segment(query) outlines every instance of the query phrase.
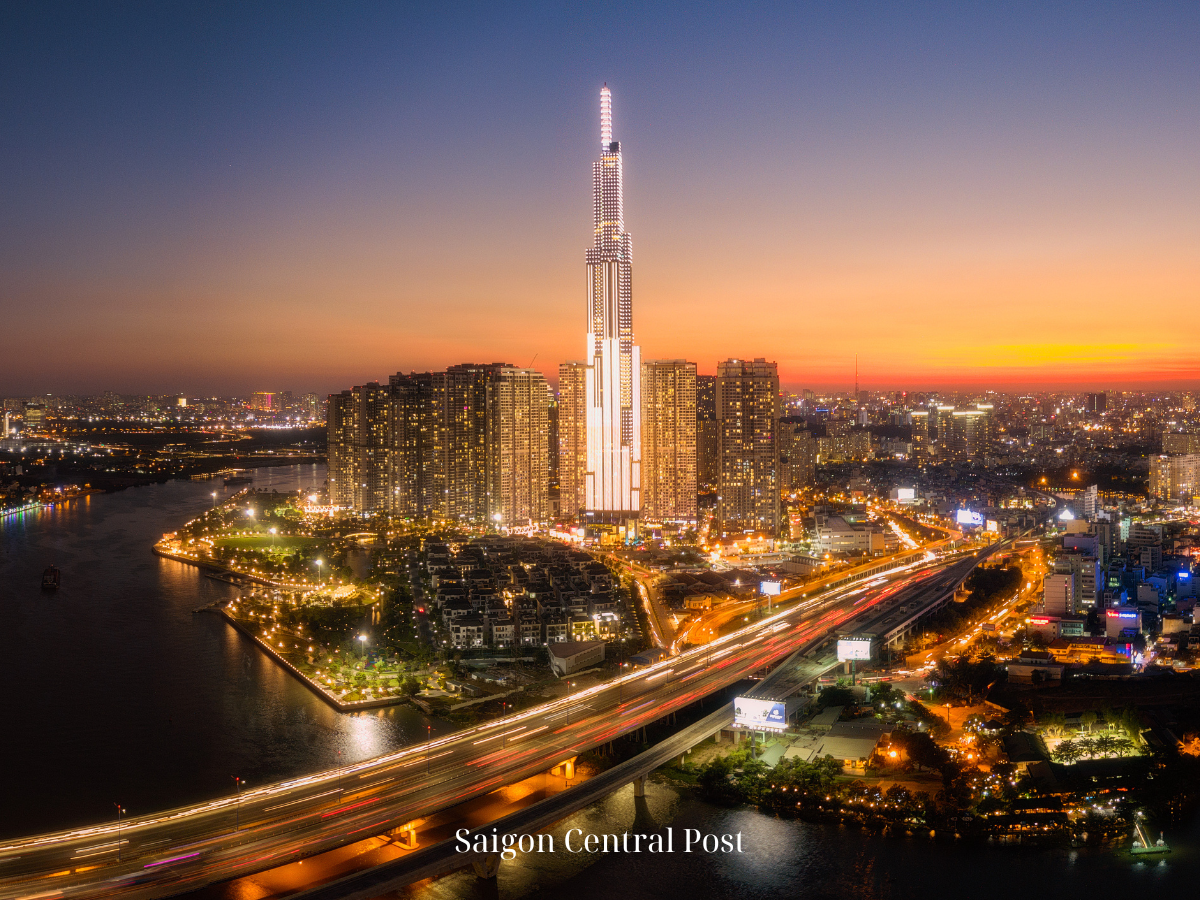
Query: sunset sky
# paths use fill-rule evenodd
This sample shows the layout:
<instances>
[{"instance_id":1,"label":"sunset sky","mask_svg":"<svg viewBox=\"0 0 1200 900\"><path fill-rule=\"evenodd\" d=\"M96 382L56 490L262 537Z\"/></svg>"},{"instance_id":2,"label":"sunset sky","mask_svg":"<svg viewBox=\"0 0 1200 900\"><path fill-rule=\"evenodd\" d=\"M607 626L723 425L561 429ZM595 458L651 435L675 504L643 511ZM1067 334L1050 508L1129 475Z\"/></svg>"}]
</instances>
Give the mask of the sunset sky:
<instances>
[{"instance_id":1,"label":"sunset sky","mask_svg":"<svg viewBox=\"0 0 1200 900\"><path fill-rule=\"evenodd\" d=\"M1200 4L787 4L483 4L35 3L0 6L0 397L35 393L321 391L460 362L506 361L547 371L584 351L585 249L591 241L590 164L598 152L598 89L608 82L626 167L626 228L633 234L634 328L645 358L692 358L708 373L726 356L776 359L788 386L849 390L857 354L863 388L1200 386Z\"/></svg>"}]
</instances>

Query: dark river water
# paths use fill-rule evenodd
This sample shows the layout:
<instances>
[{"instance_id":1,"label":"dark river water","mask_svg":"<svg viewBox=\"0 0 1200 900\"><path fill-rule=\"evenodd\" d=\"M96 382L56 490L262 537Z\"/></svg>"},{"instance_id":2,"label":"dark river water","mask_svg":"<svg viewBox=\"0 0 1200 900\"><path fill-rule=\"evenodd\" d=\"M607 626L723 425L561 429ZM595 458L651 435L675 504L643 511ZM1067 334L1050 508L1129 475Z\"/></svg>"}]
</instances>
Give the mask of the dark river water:
<instances>
[{"instance_id":1,"label":"dark river water","mask_svg":"<svg viewBox=\"0 0 1200 900\"><path fill-rule=\"evenodd\" d=\"M105 820L118 801L133 815L231 793L237 775L250 787L338 764L368 758L426 736L426 718L410 707L343 715L328 707L215 615L192 611L235 590L190 566L153 556L151 544L212 504L212 493L231 494L219 481L175 481L76 499L57 508L0 519L0 837L53 830ZM254 487L284 491L323 484L323 464L259 470ZM62 570L61 588L51 595L40 591L41 571L52 563Z\"/></svg>"},{"instance_id":2,"label":"dark river water","mask_svg":"<svg viewBox=\"0 0 1200 900\"><path fill-rule=\"evenodd\" d=\"M134 815L232 792L234 774L253 786L338 764L371 756L425 737L425 718L410 708L342 715L326 706L215 616L192 611L233 590L188 566L152 556L151 543L209 506L218 483L181 481L81 499L54 509L0 521L0 838L107 820L116 801ZM854 830L777 819L751 810L718 808L665 784L651 784L643 801L627 788L555 827L560 853L525 856L503 864L497 880L483 883L467 872L413 886L402 894L422 900L531 897L588 900L659 898L942 898L1141 896L1170 891L1191 897L1200 876L1200 822L1166 831L1175 852L1161 862L1135 863L1124 853L955 845L920 839L874 838ZM593 855L561 853L561 839L569 827L596 833L661 830L667 826L710 833L743 833L744 854ZM255 486L284 491L322 484L325 467L306 465L259 472ZM40 592L40 573L50 563L62 569L62 587L53 596Z\"/></svg>"},{"instance_id":3,"label":"dark river water","mask_svg":"<svg viewBox=\"0 0 1200 900\"><path fill-rule=\"evenodd\" d=\"M1081 898L1195 896L1200 870L1200 834L1195 824L1167 834L1175 852L1161 862L1136 863L1124 852L1055 850L935 842L927 838L872 838L859 830L780 819L746 808L728 809L702 802L686 790L665 784L647 784L646 799L635 799L629 787L554 827L556 853L528 854L502 864L495 882L480 881L469 870L412 886L400 895L420 900L486 900L523 897L538 900L652 900L659 897L693 900L777 900L790 897L805 900L944 900L1012 900L1017 897ZM583 833L662 832L669 826L675 830L675 854L572 854L564 851L563 839L568 829L581 829ZM744 853L681 853L681 835L687 827L703 834L741 834Z\"/></svg>"}]
</instances>

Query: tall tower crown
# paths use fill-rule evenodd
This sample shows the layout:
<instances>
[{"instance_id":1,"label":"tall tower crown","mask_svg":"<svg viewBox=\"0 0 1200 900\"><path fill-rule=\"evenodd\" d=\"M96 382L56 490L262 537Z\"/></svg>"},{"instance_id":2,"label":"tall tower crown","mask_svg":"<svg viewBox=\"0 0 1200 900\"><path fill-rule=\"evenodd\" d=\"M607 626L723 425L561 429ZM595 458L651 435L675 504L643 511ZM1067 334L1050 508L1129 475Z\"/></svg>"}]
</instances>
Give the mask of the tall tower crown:
<instances>
[{"instance_id":1,"label":"tall tower crown","mask_svg":"<svg viewBox=\"0 0 1200 900\"><path fill-rule=\"evenodd\" d=\"M612 106L611 93L606 84L602 88L600 98L601 120L601 150L603 154L607 152L612 141Z\"/></svg>"}]
</instances>

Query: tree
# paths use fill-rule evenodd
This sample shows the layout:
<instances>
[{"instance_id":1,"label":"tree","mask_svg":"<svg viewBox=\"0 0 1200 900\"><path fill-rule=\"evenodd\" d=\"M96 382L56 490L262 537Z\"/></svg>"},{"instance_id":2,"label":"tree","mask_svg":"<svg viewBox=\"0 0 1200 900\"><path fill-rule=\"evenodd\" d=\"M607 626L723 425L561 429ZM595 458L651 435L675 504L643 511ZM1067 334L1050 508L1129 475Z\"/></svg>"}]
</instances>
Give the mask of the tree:
<instances>
[{"instance_id":1,"label":"tree","mask_svg":"<svg viewBox=\"0 0 1200 900\"><path fill-rule=\"evenodd\" d=\"M928 733L922 732L910 732L898 731L893 734L892 741L901 745L912 762L917 765L919 770L924 768L935 769L941 768L949 758L947 753L938 745Z\"/></svg>"},{"instance_id":2,"label":"tree","mask_svg":"<svg viewBox=\"0 0 1200 900\"><path fill-rule=\"evenodd\" d=\"M1070 740L1064 740L1057 745L1052 753L1052 758L1056 761L1066 764L1073 764L1083 757L1083 752L1080 746L1077 742Z\"/></svg>"},{"instance_id":3,"label":"tree","mask_svg":"<svg viewBox=\"0 0 1200 900\"><path fill-rule=\"evenodd\" d=\"M1042 723L1047 733L1053 737L1059 737L1063 734L1065 727L1065 716L1060 713L1054 713L1047 716Z\"/></svg>"},{"instance_id":4,"label":"tree","mask_svg":"<svg viewBox=\"0 0 1200 900\"><path fill-rule=\"evenodd\" d=\"M1090 734L1098 718L1098 716L1096 712L1092 710L1085 710L1080 717L1081 726Z\"/></svg>"},{"instance_id":5,"label":"tree","mask_svg":"<svg viewBox=\"0 0 1200 900\"><path fill-rule=\"evenodd\" d=\"M885 707L890 706L903 699L903 693L885 682L873 687L872 692L871 703L877 707Z\"/></svg>"},{"instance_id":6,"label":"tree","mask_svg":"<svg viewBox=\"0 0 1200 900\"><path fill-rule=\"evenodd\" d=\"M1111 734L1107 734L1096 737L1094 741L1094 749L1097 754L1106 758L1113 755L1117 755L1120 744L1120 739Z\"/></svg>"}]
</instances>

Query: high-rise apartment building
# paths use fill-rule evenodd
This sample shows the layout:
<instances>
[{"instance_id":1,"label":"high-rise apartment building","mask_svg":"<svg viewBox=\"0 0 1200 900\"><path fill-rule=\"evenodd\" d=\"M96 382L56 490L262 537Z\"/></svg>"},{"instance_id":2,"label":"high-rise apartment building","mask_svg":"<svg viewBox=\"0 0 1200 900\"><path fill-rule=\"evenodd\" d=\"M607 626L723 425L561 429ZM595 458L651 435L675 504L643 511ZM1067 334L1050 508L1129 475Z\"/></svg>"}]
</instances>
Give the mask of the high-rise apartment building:
<instances>
[{"instance_id":1,"label":"high-rise apartment building","mask_svg":"<svg viewBox=\"0 0 1200 900\"><path fill-rule=\"evenodd\" d=\"M280 411L280 405L277 392L269 391L257 391L252 393L250 404L251 409L258 411L270 411L275 412Z\"/></svg>"},{"instance_id":2,"label":"high-rise apartment building","mask_svg":"<svg viewBox=\"0 0 1200 900\"><path fill-rule=\"evenodd\" d=\"M392 501L392 439L393 407L390 387L373 382L330 396L328 415L328 478L331 503L365 513L390 512Z\"/></svg>"},{"instance_id":3,"label":"high-rise apartment building","mask_svg":"<svg viewBox=\"0 0 1200 900\"><path fill-rule=\"evenodd\" d=\"M697 375L697 484L704 489L715 489L719 479L719 434L716 413L716 376Z\"/></svg>"},{"instance_id":4,"label":"high-rise apartment building","mask_svg":"<svg viewBox=\"0 0 1200 900\"><path fill-rule=\"evenodd\" d=\"M489 482L487 515L490 520L505 526L525 526L546 521L548 517L549 453L549 432L548 423L550 395L544 376L536 370L502 367L495 373L489 392L487 466Z\"/></svg>"},{"instance_id":5,"label":"high-rise apartment building","mask_svg":"<svg viewBox=\"0 0 1200 900\"><path fill-rule=\"evenodd\" d=\"M382 512L419 519L442 519L464 524L486 523L513 526L545 521L548 516L549 449L548 411L551 398L544 378L539 372L498 364L465 364L436 372L393 375L386 386L373 383L330 396L327 413L330 503L363 513Z\"/></svg>"},{"instance_id":6,"label":"high-rise apartment building","mask_svg":"<svg viewBox=\"0 0 1200 900\"><path fill-rule=\"evenodd\" d=\"M1149 493L1152 498L1160 500L1189 502L1200 495L1200 453L1171 456L1161 455L1151 458L1150 463Z\"/></svg>"},{"instance_id":7,"label":"high-rise apartment building","mask_svg":"<svg viewBox=\"0 0 1200 900\"><path fill-rule=\"evenodd\" d=\"M445 518L447 491L446 479L445 372L398 373L388 378L393 397L392 514L420 520Z\"/></svg>"},{"instance_id":8,"label":"high-rise apartment building","mask_svg":"<svg viewBox=\"0 0 1200 900\"><path fill-rule=\"evenodd\" d=\"M844 418L831 419L826 422L826 436L829 440L827 453L824 461L842 461L851 458L851 451L850 440L853 424L852 419Z\"/></svg>"},{"instance_id":9,"label":"high-rise apartment building","mask_svg":"<svg viewBox=\"0 0 1200 900\"><path fill-rule=\"evenodd\" d=\"M1097 414L1107 411L1107 396L1105 392L1099 392L1097 393L1087 393L1085 400L1085 408L1087 412Z\"/></svg>"},{"instance_id":10,"label":"high-rise apartment building","mask_svg":"<svg viewBox=\"0 0 1200 900\"><path fill-rule=\"evenodd\" d=\"M694 521L697 515L697 383L696 364L682 360L652 360L642 365L642 424L641 487L643 516L655 521Z\"/></svg>"},{"instance_id":11,"label":"high-rise apartment building","mask_svg":"<svg viewBox=\"0 0 1200 900\"><path fill-rule=\"evenodd\" d=\"M464 364L448 367L445 372L443 426L445 430L444 449L446 486L444 516L451 521L470 522L486 521L490 513L488 464L492 461L489 455L488 400L495 380L503 364Z\"/></svg>"},{"instance_id":12,"label":"high-rise apartment building","mask_svg":"<svg viewBox=\"0 0 1200 900\"><path fill-rule=\"evenodd\" d=\"M813 483L815 479L815 469L817 453L817 443L815 438L807 428L807 421L802 417L785 417L780 419L778 429L780 486L783 491L795 490Z\"/></svg>"},{"instance_id":13,"label":"high-rise apartment building","mask_svg":"<svg viewBox=\"0 0 1200 900\"><path fill-rule=\"evenodd\" d=\"M565 362L559 366L558 425L558 448L559 508L561 516L572 519L585 511L585 474L587 470L587 403L586 382L587 364L582 362Z\"/></svg>"},{"instance_id":14,"label":"high-rise apartment building","mask_svg":"<svg viewBox=\"0 0 1200 900\"><path fill-rule=\"evenodd\" d=\"M724 532L748 530L776 533L779 525L779 449L777 439L779 412L779 383L776 363L759 358L752 361L730 359L718 364L716 403L719 432L719 478L717 515Z\"/></svg>"},{"instance_id":15,"label":"high-rise apartment building","mask_svg":"<svg viewBox=\"0 0 1200 900\"><path fill-rule=\"evenodd\" d=\"M585 252L589 286L586 347L587 461L585 476L585 508L598 521L624 521L637 516L641 507L640 476L641 429L640 348L635 345L632 324L631 237L623 228L623 167L620 143L612 139L612 100L607 85L601 90L601 157L593 165L594 246Z\"/></svg>"},{"instance_id":16,"label":"high-rise apartment building","mask_svg":"<svg viewBox=\"0 0 1200 900\"><path fill-rule=\"evenodd\" d=\"M942 462L983 462L991 450L993 405L988 403L978 403L972 406L959 408L954 406L940 405L928 416L927 429L936 429L936 437L936 453L937 459ZM917 418L914 413L914 444L917 439Z\"/></svg>"},{"instance_id":17,"label":"high-rise apartment building","mask_svg":"<svg viewBox=\"0 0 1200 900\"><path fill-rule=\"evenodd\" d=\"M917 460L924 460L928 458L930 452L931 442L930 437L931 417L928 409L916 409L911 412L911 432L913 455Z\"/></svg>"},{"instance_id":18,"label":"high-rise apartment building","mask_svg":"<svg viewBox=\"0 0 1200 900\"><path fill-rule=\"evenodd\" d=\"M1168 455L1183 455L1200 454L1200 433L1182 432L1165 432L1162 436L1162 453Z\"/></svg>"},{"instance_id":19,"label":"high-rise apartment building","mask_svg":"<svg viewBox=\"0 0 1200 900\"><path fill-rule=\"evenodd\" d=\"M951 460L953 456L953 419L954 407L950 405L939 405L931 410L931 436L936 443L935 455L939 462Z\"/></svg>"}]
</instances>

